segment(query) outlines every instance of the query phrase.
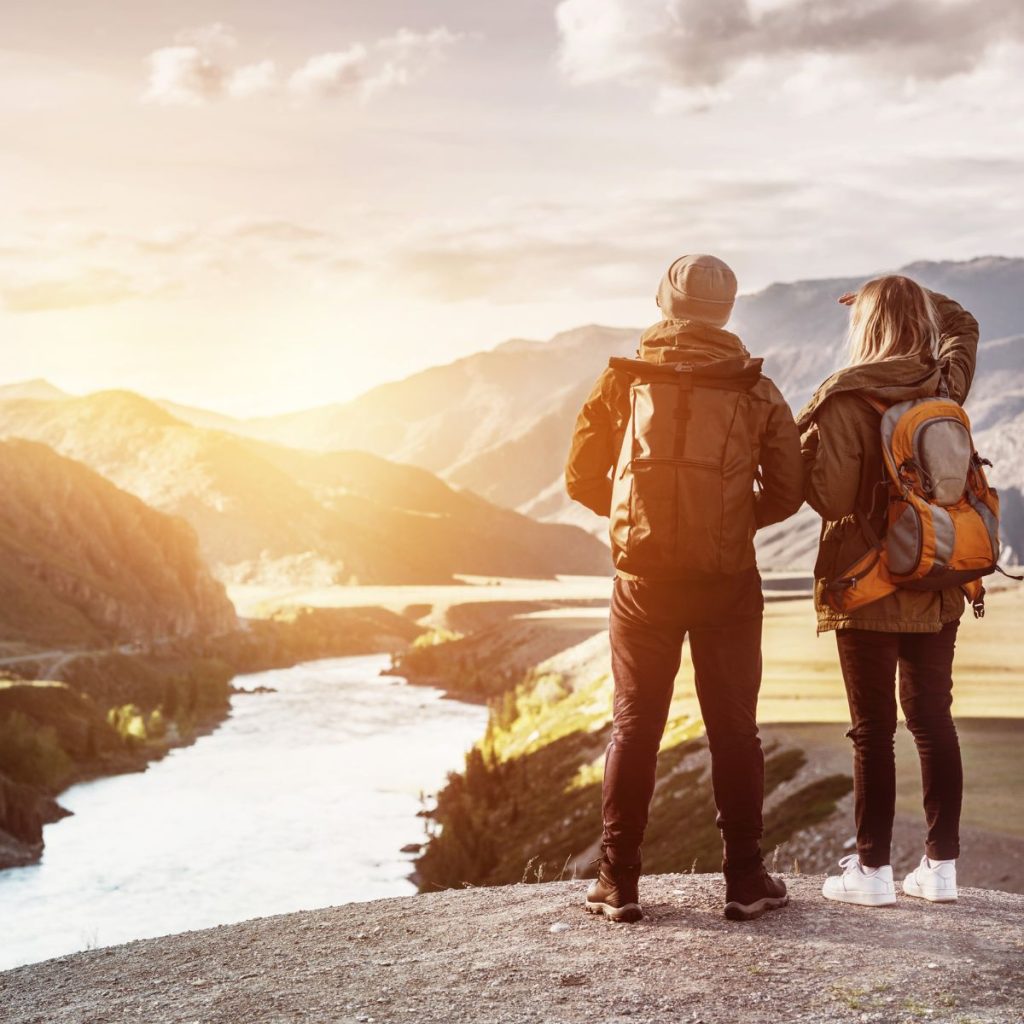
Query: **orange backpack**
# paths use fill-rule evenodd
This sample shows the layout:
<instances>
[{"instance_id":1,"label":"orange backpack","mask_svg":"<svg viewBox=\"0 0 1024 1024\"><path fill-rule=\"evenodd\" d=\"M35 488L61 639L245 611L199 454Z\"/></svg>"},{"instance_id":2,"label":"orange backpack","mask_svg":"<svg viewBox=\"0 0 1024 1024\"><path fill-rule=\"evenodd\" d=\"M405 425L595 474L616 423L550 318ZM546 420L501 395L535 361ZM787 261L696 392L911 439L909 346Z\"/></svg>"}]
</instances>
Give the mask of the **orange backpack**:
<instances>
[{"instance_id":1,"label":"orange backpack","mask_svg":"<svg viewBox=\"0 0 1024 1024\"><path fill-rule=\"evenodd\" d=\"M880 539L863 513L856 515L871 548L840 577L825 583L824 600L835 610L845 614L884 597L898 589L939 590L960 585L979 617L984 613L984 587L980 579L996 570L999 554L999 498L989 485L983 467L991 464L977 455L971 434L969 418L960 405L944 395L901 402L890 407L872 398L863 396L881 415L880 431L888 502L885 534Z\"/></svg>"}]
</instances>

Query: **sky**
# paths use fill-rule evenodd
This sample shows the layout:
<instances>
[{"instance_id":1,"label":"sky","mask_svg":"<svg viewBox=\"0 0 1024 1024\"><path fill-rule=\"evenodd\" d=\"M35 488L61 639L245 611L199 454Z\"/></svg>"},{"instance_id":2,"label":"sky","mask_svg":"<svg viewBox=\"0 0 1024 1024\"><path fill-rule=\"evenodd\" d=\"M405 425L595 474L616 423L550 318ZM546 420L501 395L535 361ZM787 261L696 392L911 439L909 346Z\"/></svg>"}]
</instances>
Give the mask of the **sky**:
<instances>
[{"instance_id":1,"label":"sky","mask_svg":"<svg viewBox=\"0 0 1024 1024\"><path fill-rule=\"evenodd\" d=\"M348 399L376 384L518 337L542 338L585 323L643 326L657 318L653 295L666 265L683 252L713 252L734 266L744 292L781 280L881 272L915 260L1024 254L1024 6L1017 0L520 0L515 4L397 0L230 0L141 5L134 0L53 0L9 6L0 53L0 347L0 383L42 376L74 393L119 386L239 415L263 415Z\"/></svg>"}]
</instances>

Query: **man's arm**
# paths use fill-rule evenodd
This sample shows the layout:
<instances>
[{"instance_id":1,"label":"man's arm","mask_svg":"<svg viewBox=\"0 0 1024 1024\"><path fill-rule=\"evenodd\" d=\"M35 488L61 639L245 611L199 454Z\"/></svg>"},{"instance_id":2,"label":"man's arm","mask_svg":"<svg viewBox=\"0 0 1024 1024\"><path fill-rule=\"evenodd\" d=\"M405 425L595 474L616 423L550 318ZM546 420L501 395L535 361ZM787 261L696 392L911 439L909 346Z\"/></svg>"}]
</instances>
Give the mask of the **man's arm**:
<instances>
[{"instance_id":1,"label":"man's arm","mask_svg":"<svg viewBox=\"0 0 1024 1024\"><path fill-rule=\"evenodd\" d=\"M979 338L979 326L977 320L955 301L940 293L929 292L938 313L940 324L939 360L945 373L951 396L961 404L966 400L974 376Z\"/></svg>"},{"instance_id":2,"label":"man's arm","mask_svg":"<svg viewBox=\"0 0 1024 1024\"><path fill-rule=\"evenodd\" d=\"M617 461L623 433L624 417L621 407L624 399L624 392L618 374L611 370L605 370L595 385L577 417L565 472L566 489L571 498L603 516L609 516L611 508L612 482L609 475Z\"/></svg>"},{"instance_id":3,"label":"man's arm","mask_svg":"<svg viewBox=\"0 0 1024 1024\"><path fill-rule=\"evenodd\" d=\"M790 408L776 386L771 383L771 404L764 435L762 436L760 462L762 489L756 498L755 519L757 527L761 528L786 519L797 512L803 503L803 466L799 433Z\"/></svg>"}]
</instances>

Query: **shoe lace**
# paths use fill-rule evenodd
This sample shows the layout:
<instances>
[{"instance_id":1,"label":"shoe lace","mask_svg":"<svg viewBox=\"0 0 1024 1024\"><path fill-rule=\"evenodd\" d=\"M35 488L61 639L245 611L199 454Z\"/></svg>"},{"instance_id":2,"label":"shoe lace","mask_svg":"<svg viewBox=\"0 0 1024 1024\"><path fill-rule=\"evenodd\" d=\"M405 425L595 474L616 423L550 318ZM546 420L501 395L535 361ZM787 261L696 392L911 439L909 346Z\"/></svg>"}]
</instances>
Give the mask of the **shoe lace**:
<instances>
[{"instance_id":1,"label":"shoe lace","mask_svg":"<svg viewBox=\"0 0 1024 1024\"><path fill-rule=\"evenodd\" d=\"M838 861L839 865L844 871L848 871L860 866L859 858L859 854L853 853L843 857Z\"/></svg>"}]
</instances>

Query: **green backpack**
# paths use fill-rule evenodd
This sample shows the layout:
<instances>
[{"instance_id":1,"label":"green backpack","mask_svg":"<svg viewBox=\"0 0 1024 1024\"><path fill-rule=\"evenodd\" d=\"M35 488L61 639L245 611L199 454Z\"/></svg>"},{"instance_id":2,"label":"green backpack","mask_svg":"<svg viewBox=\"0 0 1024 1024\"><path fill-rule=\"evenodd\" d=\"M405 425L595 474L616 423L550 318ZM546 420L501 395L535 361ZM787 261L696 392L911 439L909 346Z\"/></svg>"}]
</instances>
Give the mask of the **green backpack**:
<instances>
[{"instance_id":1,"label":"green backpack","mask_svg":"<svg viewBox=\"0 0 1024 1024\"><path fill-rule=\"evenodd\" d=\"M757 477L756 418L749 393L761 379L761 359L736 358L696 365L683 362L656 363L615 357L608 366L630 377L630 413L613 480L610 534L614 565L624 574L660 580L737 571L755 531L754 488Z\"/></svg>"}]
</instances>

